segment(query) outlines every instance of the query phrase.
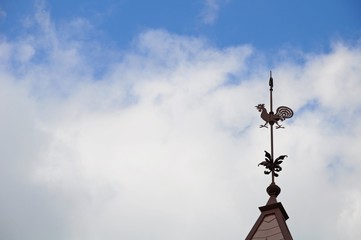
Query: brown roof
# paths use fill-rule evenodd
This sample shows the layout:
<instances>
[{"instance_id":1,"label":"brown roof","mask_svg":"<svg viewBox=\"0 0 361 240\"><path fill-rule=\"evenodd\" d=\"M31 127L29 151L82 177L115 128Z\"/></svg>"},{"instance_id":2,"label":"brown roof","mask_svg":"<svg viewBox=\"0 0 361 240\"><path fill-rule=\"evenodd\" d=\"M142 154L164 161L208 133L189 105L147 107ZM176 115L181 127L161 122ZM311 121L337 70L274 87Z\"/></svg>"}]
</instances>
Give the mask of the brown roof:
<instances>
[{"instance_id":1,"label":"brown roof","mask_svg":"<svg viewBox=\"0 0 361 240\"><path fill-rule=\"evenodd\" d=\"M259 208L261 212L259 217L246 238L246 240L291 240L293 239L289 230L286 223L288 216L281 202L277 202L276 195L271 195L266 205Z\"/></svg>"}]
</instances>

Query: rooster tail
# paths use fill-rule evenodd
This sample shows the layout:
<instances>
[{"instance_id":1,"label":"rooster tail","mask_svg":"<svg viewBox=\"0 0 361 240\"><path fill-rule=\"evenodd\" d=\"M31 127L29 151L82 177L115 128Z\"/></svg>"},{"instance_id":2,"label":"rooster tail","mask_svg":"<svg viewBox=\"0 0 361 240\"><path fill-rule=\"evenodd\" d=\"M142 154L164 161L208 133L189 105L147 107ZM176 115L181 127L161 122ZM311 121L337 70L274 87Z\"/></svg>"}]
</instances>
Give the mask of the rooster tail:
<instances>
[{"instance_id":1,"label":"rooster tail","mask_svg":"<svg viewBox=\"0 0 361 240\"><path fill-rule=\"evenodd\" d=\"M281 121L286 120L284 119L291 118L293 115L293 110L290 108L285 106L282 106L278 107L276 111L276 115L278 115L279 116Z\"/></svg>"}]
</instances>

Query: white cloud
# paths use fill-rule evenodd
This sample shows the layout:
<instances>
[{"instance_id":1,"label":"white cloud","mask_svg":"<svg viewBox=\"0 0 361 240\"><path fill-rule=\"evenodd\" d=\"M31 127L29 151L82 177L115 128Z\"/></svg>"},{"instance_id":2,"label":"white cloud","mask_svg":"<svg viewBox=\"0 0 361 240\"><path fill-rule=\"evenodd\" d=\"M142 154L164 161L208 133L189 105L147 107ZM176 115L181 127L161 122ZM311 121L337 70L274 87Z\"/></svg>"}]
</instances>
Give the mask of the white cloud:
<instances>
[{"instance_id":1,"label":"white cloud","mask_svg":"<svg viewBox=\"0 0 361 240\"><path fill-rule=\"evenodd\" d=\"M209 25L211 25L217 20L219 12L220 6L220 4L224 2L225 1L215 0L204 0L204 9L202 10L201 17L203 23Z\"/></svg>"},{"instance_id":2,"label":"white cloud","mask_svg":"<svg viewBox=\"0 0 361 240\"><path fill-rule=\"evenodd\" d=\"M270 180L257 165L263 158L263 151L269 147L267 130L257 128L262 122L254 106L259 103L268 101L268 69L253 68L249 60L257 57L250 45L220 49L210 46L206 40L175 35L164 31L154 30L145 31L134 41L134 47L117 60L112 57L101 76L96 76L97 61L88 42L75 37L60 40L68 28L59 29L50 19L48 13L43 11L37 15L39 29L16 42L0 41L1 58L0 65L0 110L2 114L0 143L0 239L7 239L194 239L238 239L246 236L259 214L257 207L268 201L265 190ZM359 200L360 165L357 149L361 134L361 83L358 79L361 72L361 47L337 43L328 54L305 54L305 63L280 63L273 70L275 82L275 105L288 105L296 111L294 118L284 123L286 130L276 130L276 154L289 154L278 182L283 190L279 198L290 215L289 226L294 238L309 239L357 239L361 234L355 223L360 221ZM48 43L40 47L39 42Z\"/></svg>"}]
</instances>

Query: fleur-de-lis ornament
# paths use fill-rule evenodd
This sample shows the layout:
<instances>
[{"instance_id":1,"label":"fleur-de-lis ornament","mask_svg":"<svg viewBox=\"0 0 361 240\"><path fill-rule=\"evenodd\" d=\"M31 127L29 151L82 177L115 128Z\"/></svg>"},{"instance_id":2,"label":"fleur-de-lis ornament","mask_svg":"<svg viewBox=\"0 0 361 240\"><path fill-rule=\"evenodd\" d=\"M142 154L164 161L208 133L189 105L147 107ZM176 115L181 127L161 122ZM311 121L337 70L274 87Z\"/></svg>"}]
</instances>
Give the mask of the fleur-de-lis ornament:
<instances>
[{"instance_id":1,"label":"fleur-de-lis ornament","mask_svg":"<svg viewBox=\"0 0 361 240\"><path fill-rule=\"evenodd\" d=\"M271 174L269 173L274 172L274 176L276 177L280 176L276 173L279 172L283 169L282 168L280 165L283 161L286 156L287 158L287 155L282 155L277 158L273 161L271 155L271 154L266 151L265 152L265 160L258 164L258 166L260 165L265 166L266 170L264 172L266 175Z\"/></svg>"}]
</instances>

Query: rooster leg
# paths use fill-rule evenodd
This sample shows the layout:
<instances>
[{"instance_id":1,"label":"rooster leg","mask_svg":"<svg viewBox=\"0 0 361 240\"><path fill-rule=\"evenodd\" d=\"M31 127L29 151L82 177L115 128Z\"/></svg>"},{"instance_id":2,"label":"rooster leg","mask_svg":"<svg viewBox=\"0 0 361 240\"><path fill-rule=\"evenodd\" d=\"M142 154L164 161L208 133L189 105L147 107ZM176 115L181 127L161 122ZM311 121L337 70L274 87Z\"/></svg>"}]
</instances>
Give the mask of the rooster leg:
<instances>
[{"instance_id":1,"label":"rooster leg","mask_svg":"<svg viewBox=\"0 0 361 240\"><path fill-rule=\"evenodd\" d=\"M267 121L264 125L260 125L260 128L264 128L262 127L268 128L267 124L269 123Z\"/></svg>"}]
</instances>

